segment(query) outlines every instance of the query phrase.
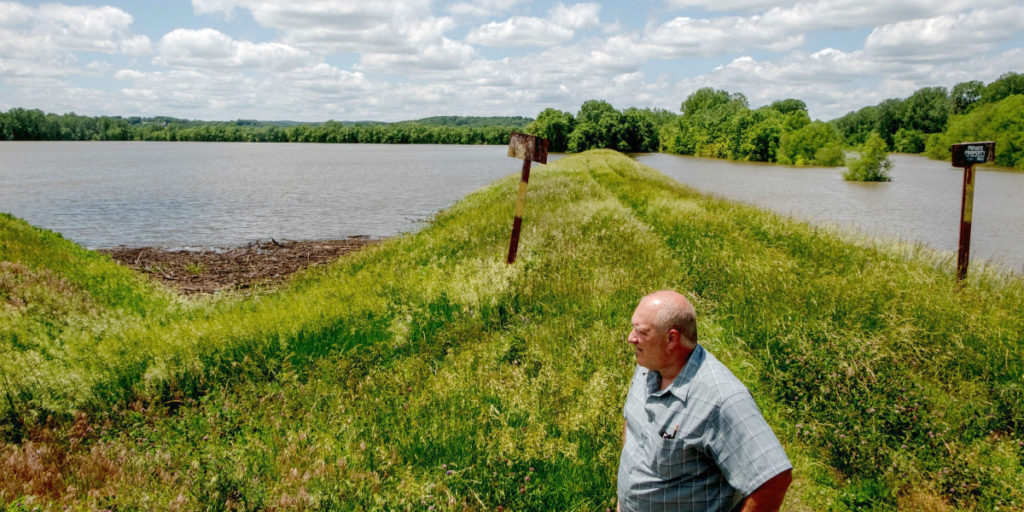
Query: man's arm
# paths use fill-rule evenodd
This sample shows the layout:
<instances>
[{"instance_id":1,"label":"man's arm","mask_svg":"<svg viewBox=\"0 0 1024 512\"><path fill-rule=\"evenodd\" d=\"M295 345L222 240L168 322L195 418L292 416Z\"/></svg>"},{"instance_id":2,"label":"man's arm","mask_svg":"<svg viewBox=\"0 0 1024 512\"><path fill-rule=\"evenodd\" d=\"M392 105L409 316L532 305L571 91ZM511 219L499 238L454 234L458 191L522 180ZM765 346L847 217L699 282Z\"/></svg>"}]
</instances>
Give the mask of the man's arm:
<instances>
[{"instance_id":1,"label":"man's arm","mask_svg":"<svg viewBox=\"0 0 1024 512\"><path fill-rule=\"evenodd\" d=\"M780 508L787 490L792 480L792 470L790 469L776 475L763 484L745 499L741 512L775 512Z\"/></svg>"},{"instance_id":2,"label":"man's arm","mask_svg":"<svg viewBox=\"0 0 1024 512\"><path fill-rule=\"evenodd\" d=\"M627 429L628 427L626 423L624 421L623 436L623 445L625 445L627 433ZM616 500L616 512L621 512L620 506L618 500Z\"/></svg>"}]
</instances>

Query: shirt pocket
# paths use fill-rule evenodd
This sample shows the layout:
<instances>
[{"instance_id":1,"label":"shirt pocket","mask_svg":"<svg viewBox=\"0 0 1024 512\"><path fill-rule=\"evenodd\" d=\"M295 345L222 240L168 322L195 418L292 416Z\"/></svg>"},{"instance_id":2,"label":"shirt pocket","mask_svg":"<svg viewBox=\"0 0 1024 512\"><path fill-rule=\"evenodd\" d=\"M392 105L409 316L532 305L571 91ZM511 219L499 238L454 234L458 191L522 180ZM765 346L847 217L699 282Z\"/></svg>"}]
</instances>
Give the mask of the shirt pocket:
<instances>
[{"instance_id":1,"label":"shirt pocket","mask_svg":"<svg viewBox=\"0 0 1024 512\"><path fill-rule=\"evenodd\" d=\"M706 468L706 464L694 439L668 438L658 438L654 444L652 469L661 477L665 479L686 479L702 474Z\"/></svg>"}]
</instances>

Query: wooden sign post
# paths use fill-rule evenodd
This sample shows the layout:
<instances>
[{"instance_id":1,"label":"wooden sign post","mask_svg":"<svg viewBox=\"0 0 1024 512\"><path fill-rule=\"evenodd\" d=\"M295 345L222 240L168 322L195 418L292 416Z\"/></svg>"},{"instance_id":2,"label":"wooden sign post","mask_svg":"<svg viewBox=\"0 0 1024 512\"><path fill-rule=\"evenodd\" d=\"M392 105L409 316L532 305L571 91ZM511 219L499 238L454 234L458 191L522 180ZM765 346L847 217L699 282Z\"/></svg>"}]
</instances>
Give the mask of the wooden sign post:
<instances>
[{"instance_id":1,"label":"wooden sign post","mask_svg":"<svg viewBox=\"0 0 1024 512\"><path fill-rule=\"evenodd\" d=\"M525 204L526 193L532 160L544 164L546 163L549 144L548 140L534 136L512 132L509 145L508 156L524 160L514 218L507 260L508 265L514 263L516 259Z\"/></svg>"},{"instance_id":2,"label":"wooden sign post","mask_svg":"<svg viewBox=\"0 0 1024 512\"><path fill-rule=\"evenodd\" d=\"M954 144L951 148L952 156L952 166L964 168L963 189L961 208L961 216L956 274L957 281L961 280L966 276L969 260L970 237L971 233L975 174L974 169L975 164L993 161L995 157L994 152L995 142L991 141Z\"/></svg>"}]
</instances>

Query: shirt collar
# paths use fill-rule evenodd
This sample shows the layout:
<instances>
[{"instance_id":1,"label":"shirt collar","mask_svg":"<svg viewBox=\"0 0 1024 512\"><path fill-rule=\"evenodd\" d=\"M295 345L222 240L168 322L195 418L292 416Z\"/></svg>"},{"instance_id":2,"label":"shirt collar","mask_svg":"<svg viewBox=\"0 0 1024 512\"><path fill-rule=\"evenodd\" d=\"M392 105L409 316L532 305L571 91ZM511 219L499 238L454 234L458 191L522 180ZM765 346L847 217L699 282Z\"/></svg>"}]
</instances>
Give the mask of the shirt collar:
<instances>
[{"instance_id":1,"label":"shirt collar","mask_svg":"<svg viewBox=\"0 0 1024 512\"><path fill-rule=\"evenodd\" d=\"M685 402L689 391L690 384L705 358L705 352L701 345L697 344L692 352L683 368L673 381L669 387L663 390L659 389L660 374L655 371L647 371L647 379L648 392L653 395L662 396L666 393L671 393L679 399Z\"/></svg>"}]
</instances>

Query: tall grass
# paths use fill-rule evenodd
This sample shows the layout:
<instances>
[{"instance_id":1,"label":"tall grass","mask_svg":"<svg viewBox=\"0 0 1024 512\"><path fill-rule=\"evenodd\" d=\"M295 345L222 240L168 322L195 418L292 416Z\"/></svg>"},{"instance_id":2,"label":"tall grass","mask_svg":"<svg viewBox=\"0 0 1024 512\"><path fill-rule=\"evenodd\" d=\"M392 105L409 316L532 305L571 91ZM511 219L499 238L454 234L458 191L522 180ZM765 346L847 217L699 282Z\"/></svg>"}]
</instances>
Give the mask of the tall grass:
<instances>
[{"instance_id":1,"label":"tall grass","mask_svg":"<svg viewBox=\"0 0 1024 512\"><path fill-rule=\"evenodd\" d=\"M97 294L74 262L99 257L58 242L55 249L3 253L4 264L34 269L19 295L26 304L67 299L69 307L32 309L4 297L4 315L64 325L55 329L16 328L20 340L3 344L8 440L0 456L0 497L16 508L73 506L114 508L478 510L603 510L614 506L614 482L621 432L621 405L634 361L623 339L638 296L655 289L672 287L691 294L698 309L702 342L747 383L795 462L797 478L787 504L793 510L931 508L987 509L1024 507L1020 333L1024 331L1024 285L1016 278L986 271L959 288L931 253L858 240L699 194L613 151L595 151L564 159L534 173L518 262L512 267L502 263L517 183L509 177L440 213L429 227L299 275L283 290L186 305L126 274L122 293ZM101 257L91 272L121 276L119 269ZM8 218L17 228L51 237ZM70 264L53 264L61 250Z\"/></svg>"}]
</instances>

